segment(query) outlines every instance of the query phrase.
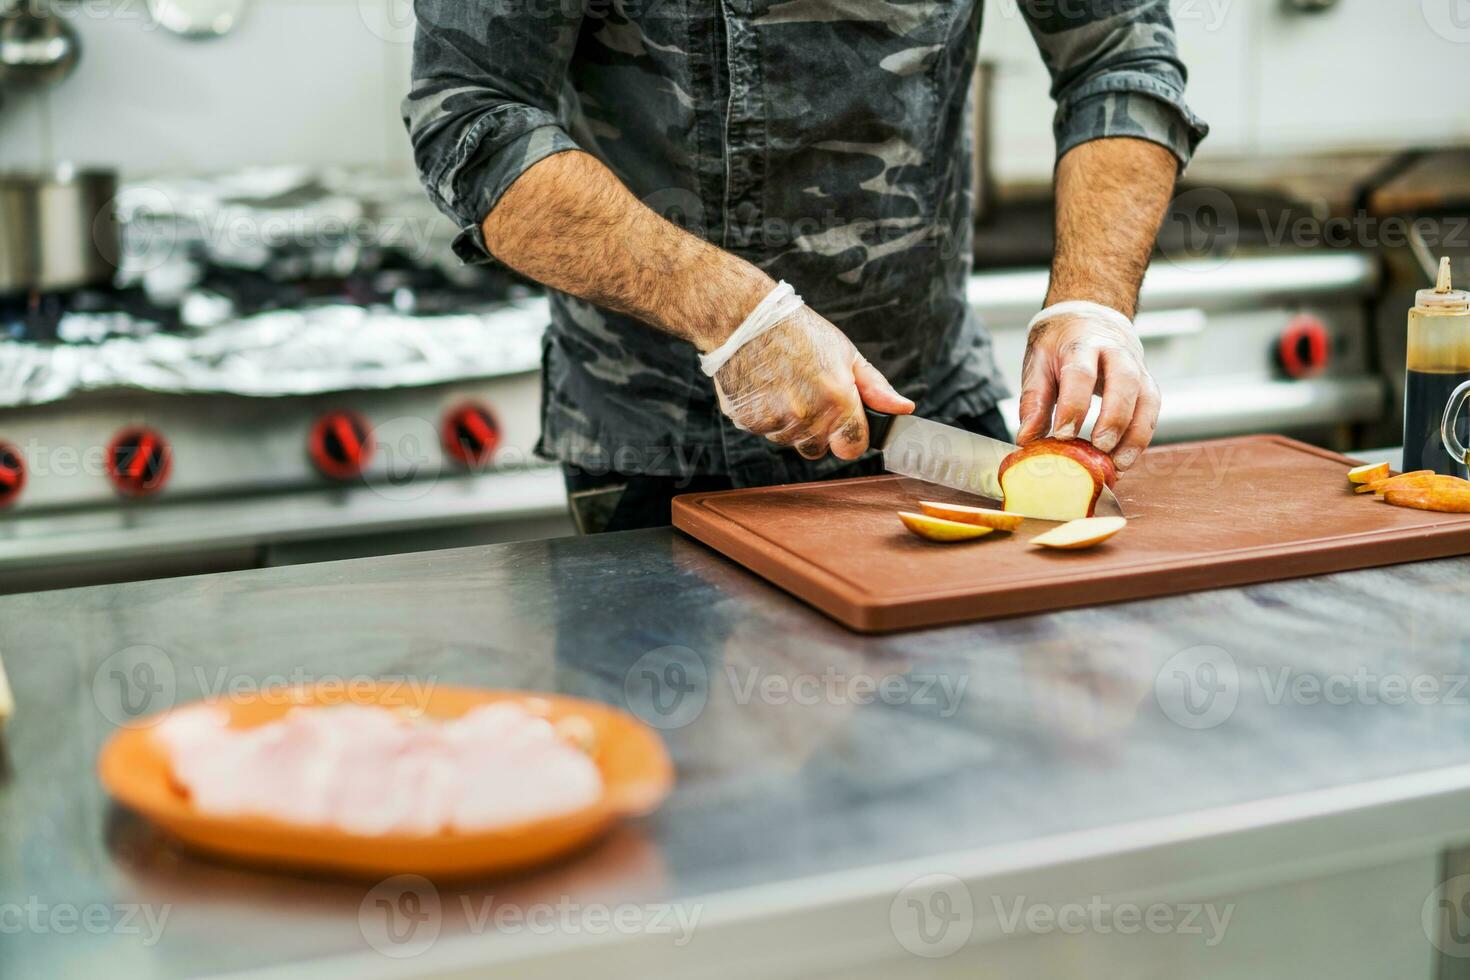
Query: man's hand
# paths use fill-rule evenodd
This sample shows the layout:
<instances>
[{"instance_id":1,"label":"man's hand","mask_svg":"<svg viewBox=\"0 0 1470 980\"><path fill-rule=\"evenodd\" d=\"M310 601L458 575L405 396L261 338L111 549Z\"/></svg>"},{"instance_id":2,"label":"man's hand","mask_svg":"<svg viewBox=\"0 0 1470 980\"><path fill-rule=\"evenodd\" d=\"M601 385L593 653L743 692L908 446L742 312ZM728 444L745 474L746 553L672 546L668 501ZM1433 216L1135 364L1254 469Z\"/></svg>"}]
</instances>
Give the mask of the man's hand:
<instances>
[{"instance_id":1,"label":"man's hand","mask_svg":"<svg viewBox=\"0 0 1470 980\"><path fill-rule=\"evenodd\" d=\"M1086 418L1094 392L1102 394L1102 405L1090 439L1098 449L1112 454L1119 470L1132 465L1151 440L1159 415L1161 393L1146 368L1141 344L1132 333L1109 321L1074 315L1065 315L1039 323L1030 334L1023 369L1018 441L1023 444L1051 432L1062 439L1076 436Z\"/></svg>"},{"instance_id":2,"label":"man's hand","mask_svg":"<svg viewBox=\"0 0 1470 980\"><path fill-rule=\"evenodd\" d=\"M841 460L857 459L868 447L868 433L863 405L892 414L911 413L915 404L897 393L880 373L868 363L839 329L805 306L784 322L741 347L714 377L722 411L741 429L759 434L780 445L794 446L803 457L816 461L830 451Z\"/></svg>"},{"instance_id":3,"label":"man's hand","mask_svg":"<svg viewBox=\"0 0 1470 980\"><path fill-rule=\"evenodd\" d=\"M1046 306L1076 299L1101 304L1131 318L1160 224L1175 184L1179 162L1171 151L1155 143L1133 138L1107 138L1084 143L1070 150L1059 162L1056 178L1057 247ZM1075 436L1083 424L1094 392L1102 394L1102 408L1091 437L1095 446L1112 454L1119 470L1131 466L1152 438L1160 407L1159 390L1145 368L1142 347L1130 330L1101 318L1063 316L1037 324L1029 338L1022 379L1020 443L1054 432L1060 437Z\"/></svg>"}]
</instances>

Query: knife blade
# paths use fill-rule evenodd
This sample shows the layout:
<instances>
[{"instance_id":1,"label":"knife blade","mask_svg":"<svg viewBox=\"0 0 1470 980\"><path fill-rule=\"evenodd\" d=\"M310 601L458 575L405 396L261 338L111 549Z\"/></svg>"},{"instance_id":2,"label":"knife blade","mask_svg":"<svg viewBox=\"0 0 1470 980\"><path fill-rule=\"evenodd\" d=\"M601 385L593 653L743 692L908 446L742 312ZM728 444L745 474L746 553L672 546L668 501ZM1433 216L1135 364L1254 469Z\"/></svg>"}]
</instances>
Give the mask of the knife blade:
<instances>
[{"instance_id":1,"label":"knife blade","mask_svg":"<svg viewBox=\"0 0 1470 980\"><path fill-rule=\"evenodd\" d=\"M999 501L1003 499L998 473L1001 462L1019 447L1014 444L912 415L889 415L867 409L870 446L882 452L886 471ZM1111 489L1104 486L1095 509L1099 514L1124 515L1120 503Z\"/></svg>"}]
</instances>

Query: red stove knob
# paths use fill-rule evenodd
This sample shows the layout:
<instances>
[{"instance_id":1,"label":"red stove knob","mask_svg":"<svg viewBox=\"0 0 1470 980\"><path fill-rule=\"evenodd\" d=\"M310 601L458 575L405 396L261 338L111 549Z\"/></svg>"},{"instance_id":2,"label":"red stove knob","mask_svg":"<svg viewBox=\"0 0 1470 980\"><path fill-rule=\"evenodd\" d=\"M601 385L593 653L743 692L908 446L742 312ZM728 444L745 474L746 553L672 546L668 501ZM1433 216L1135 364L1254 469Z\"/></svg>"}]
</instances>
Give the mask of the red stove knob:
<instances>
[{"instance_id":1,"label":"red stove knob","mask_svg":"<svg viewBox=\"0 0 1470 980\"><path fill-rule=\"evenodd\" d=\"M317 419L309 434L308 449L313 462L324 475L337 480L349 479L361 473L373 455L375 444L367 419L358 412L342 410L326 413Z\"/></svg>"},{"instance_id":2,"label":"red stove knob","mask_svg":"<svg viewBox=\"0 0 1470 980\"><path fill-rule=\"evenodd\" d=\"M498 424L488 407L481 403L467 403L451 410L445 414L441 428L441 435L444 451L451 457L466 467L477 468L489 463L500 440Z\"/></svg>"},{"instance_id":3,"label":"red stove knob","mask_svg":"<svg viewBox=\"0 0 1470 980\"><path fill-rule=\"evenodd\" d=\"M0 507L9 506L17 500L25 484L27 475L24 460L18 450L11 444L0 442Z\"/></svg>"},{"instance_id":4,"label":"red stove knob","mask_svg":"<svg viewBox=\"0 0 1470 980\"><path fill-rule=\"evenodd\" d=\"M1293 380L1317 376L1327 367L1330 356L1330 347L1327 329L1319 318L1305 313L1294 318L1283 332L1278 340L1277 359L1284 373Z\"/></svg>"},{"instance_id":5,"label":"red stove knob","mask_svg":"<svg viewBox=\"0 0 1470 980\"><path fill-rule=\"evenodd\" d=\"M116 490L122 495L132 497L149 495L162 489L171 472L172 454L171 447L159 432L151 428L139 426L126 428L115 434L107 449L106 458L107 473Z\"/></svg>"}]
</instances>

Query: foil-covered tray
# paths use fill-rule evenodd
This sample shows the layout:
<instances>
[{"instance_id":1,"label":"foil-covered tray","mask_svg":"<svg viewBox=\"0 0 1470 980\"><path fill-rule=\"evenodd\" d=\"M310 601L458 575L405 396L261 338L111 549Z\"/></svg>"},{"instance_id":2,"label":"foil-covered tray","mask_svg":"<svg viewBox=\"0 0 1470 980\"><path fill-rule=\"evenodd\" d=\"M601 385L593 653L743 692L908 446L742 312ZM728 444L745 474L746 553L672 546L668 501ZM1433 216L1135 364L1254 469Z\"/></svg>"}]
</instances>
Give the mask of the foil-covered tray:
<instances>
[{"instance_id":1,"label":"foil-covered tray","mask_svg":"<svg viewBox=\"0 0 1470 980\"><path fill-rule=\"evenodd\" d=\"M541 339L549 319L546 299L521 287L497 292L484 267L462 266L448 246L457 229L433 209L414 178L370 172L278 167L207 177L150 178L123 183L114 202L120 238L115 290L147 298L147 306L168 316L67 310L54 325L54 340L16 334L0 342L0 407L44 404L87 391L118 389L272 397L418 386L526 372L539 367ZM426 282L438 305L426 308L413 289L396 290L386 301L343 296L290 305L300 283L348 282L388 267ZM209 276L231 269L270 300L245 310L209 285Z\"/></svg>"},{"instance_id":2,"label":"foil-covered tray","mask_svg":"<svg viewBox=\"0 0 1470 980\"><path fill-rule=\"evenodd\" d=\"M270 397L418 386L519 373L539 368L541 338L549 318L545 298L532 298L484 312L434 316L406 316L389 310L342 305L267 312L219 325L196 337L157 333L141 337L115 337L96 344L39 345L21 342L0 342L0 407L47 404L80 392L128 388L167 393L207 393Z\"/></svg>"}]
</instances>

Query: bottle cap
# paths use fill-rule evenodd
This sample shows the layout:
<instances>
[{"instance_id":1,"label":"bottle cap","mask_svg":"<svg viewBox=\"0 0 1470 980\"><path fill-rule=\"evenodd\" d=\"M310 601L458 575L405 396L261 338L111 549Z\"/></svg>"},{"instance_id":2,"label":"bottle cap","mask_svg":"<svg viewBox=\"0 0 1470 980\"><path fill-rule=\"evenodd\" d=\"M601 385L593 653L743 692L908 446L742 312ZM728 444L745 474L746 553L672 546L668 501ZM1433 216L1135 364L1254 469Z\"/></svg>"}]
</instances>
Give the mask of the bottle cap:
<instances>
[{"instance_id":1,"label":"bottle cap","mask_svg":"<svg viewBox=\"0 0 1470 980\"><path fill-rule=\"evenodd\" d=\"M1433 309L1438 312L1470 312L1470 292L1452 288L1450 259L1446 256L1441 259L1436 288L1420 290L1416 293L1416 303L1417 307Z\"/></svg>"}]
</instances>

